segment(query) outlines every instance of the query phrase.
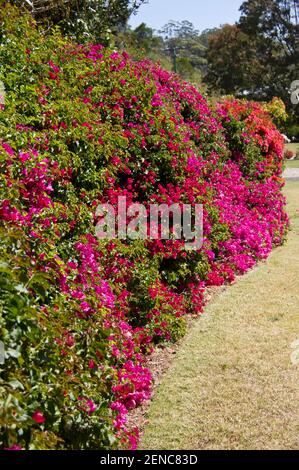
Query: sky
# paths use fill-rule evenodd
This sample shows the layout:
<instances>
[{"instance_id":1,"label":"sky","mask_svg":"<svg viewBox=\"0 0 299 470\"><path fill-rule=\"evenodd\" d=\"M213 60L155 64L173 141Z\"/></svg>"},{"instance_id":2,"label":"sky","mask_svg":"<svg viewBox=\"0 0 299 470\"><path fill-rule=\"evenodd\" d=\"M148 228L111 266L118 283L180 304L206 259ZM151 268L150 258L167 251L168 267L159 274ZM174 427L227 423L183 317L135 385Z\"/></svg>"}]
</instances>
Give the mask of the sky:
<instances>
[{"instance_id":1,"label":"sky","mask_svg":"<svg viewBox=\"0 0 299 470\"><path fill-rule=\"evenodd\" d=\"M233 23L239 19L240 15L239 9L243 1L241 0L149 0L147 4L142 5L136 15L132 15L130 19L129 24L134 28L143 22L157 31L170 20L178 21L187 20L193 23L196 28L200 31L209 28L217 27L226 23Z\"/></svg>"}]
</instances>

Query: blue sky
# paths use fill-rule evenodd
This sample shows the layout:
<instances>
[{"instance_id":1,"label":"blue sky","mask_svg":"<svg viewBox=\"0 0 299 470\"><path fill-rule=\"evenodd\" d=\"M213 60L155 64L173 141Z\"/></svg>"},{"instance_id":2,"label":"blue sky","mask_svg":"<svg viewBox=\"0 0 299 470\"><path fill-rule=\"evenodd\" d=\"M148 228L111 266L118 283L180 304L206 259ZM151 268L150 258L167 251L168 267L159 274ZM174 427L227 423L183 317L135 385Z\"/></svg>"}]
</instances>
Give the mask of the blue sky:
<instances>
[{"instance_id":1,"label":"blue sky","mask_svg":"<svg viewBox=\"0 0 299 470\"><path fill-rule=\"evenodd\" d=\"M200 32L205 29L219 26L226 23L233 23L240 18L239 8L243 2L242 0L149 0L148 4L142 5L137 14L131 17L129 24L134 28L143 22L155 29L158 30L170 20L180 21L185 20L191 21Z\"/></svg>"}]
</instances>

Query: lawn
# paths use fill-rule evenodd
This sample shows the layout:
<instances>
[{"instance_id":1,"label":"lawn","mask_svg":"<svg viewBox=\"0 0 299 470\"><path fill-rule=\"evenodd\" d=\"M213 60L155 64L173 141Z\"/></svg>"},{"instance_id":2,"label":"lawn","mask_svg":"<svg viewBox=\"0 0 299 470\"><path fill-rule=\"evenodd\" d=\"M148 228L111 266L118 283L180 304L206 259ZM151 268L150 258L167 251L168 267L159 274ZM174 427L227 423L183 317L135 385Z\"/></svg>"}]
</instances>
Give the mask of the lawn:
<instances>
[{"instance_id":1,"label":"lawn","mask_svg":"<svg viewBox=\"0 0 299 470\"><path fill-rule=\"evenodd\" d=\"M164 377L150 408L148 417L149 422L141 443L143 449L298 449L298 430L299 412L298 408L299 368L291 362L292 344L299 336L299 292L298 288L299 270L299 182L288 182L285 191L292 223L292 230L285 245L274 250L268 261L260 265L229 287L206 308L205 315L198 320L185 339L172 365Z\"/></svg>"}]
</instances>

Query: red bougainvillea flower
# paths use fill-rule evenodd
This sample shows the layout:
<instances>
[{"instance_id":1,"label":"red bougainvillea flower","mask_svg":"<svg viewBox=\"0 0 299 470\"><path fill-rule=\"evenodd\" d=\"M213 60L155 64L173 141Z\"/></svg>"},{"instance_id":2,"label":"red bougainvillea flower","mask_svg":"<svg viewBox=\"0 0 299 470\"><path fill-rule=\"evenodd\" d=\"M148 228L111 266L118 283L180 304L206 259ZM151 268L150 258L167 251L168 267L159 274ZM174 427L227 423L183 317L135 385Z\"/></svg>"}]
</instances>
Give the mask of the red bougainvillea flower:
<instances>
[{"instance_id":1,"label":"red bougainvillea flower","mask_svg":"<svg viewBox=\"0 0 299 470\"><path fill-rule=\"evenodd\" d=\"M45 418L42 412L41 411L37 411L32 415L32 419L38 424L43 424L45 422Z\"/></svg>"}]
</instances>

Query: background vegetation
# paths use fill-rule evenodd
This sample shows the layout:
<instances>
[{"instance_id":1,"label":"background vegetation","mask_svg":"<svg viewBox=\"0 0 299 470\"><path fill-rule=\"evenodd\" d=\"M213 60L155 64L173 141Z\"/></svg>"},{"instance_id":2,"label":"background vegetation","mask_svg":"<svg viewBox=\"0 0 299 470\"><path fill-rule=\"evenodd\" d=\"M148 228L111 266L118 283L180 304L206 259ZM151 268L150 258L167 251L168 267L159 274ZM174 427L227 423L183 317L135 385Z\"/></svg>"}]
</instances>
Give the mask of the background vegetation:
<instances>
[{"instance_id":1,"label":"background vegetation","mask_svg":"<svg viewBox=\"0 0 299 470\"><path fill-rule=\"evenodd\" d=\"M299 136L299 117L298 106L292 105L290 98L291 83L299 78L299 8L297 0L245 0L240 9L240 19L235 25L228 25L200 32L188 21L175 22L170 20L160 31L155 31L143 23L133 30L128 26L129 17L147 0L130 1L126 0L83 0L56 2L36 0L31 1L15 0L15 3L31 9L37 19L45 24L59 25L65 33L80 41L99 42L129 51L132 56L139 59L145 56L162 64L164 68L177 72L184 78L200 86L208 87L210 93L217 95L233 95L261 101L269 101L276 96L283 99L290 117L283 128L292 136Z\"/></svg>"}]
</instances>

